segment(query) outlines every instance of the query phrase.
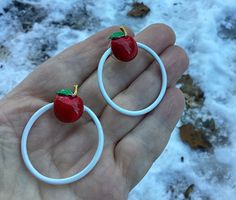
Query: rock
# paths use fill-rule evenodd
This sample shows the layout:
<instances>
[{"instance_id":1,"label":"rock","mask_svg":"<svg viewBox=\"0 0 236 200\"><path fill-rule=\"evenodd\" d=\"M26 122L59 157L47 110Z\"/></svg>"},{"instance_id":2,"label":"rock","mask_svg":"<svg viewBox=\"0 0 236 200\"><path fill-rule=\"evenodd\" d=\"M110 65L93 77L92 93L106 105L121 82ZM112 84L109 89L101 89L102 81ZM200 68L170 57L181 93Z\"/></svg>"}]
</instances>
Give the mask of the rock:
<instances>
[{"instance_id":1,"label":"rock","mask_svg":"<svg viewBox=\"0 0 236 200\"><path fill-rule=\"evenodd\" d=\"M15 0L6 8L4 8L4 12L9 12L15 17L16 15L19 21L20 21L22 30L25 32L27 32L31 30L35 22L36 23L40 23L45 17L46 19L47 14L45 9L37 7L33 5L28 3L25 3Z\"/></svg>"},{"instance_id":2,"label":"rock","mask_svg":"<svg viewBox=\"0 0 236 200\"><path fill-rule=\"evenodd\" d=\"M204 99L204 94L200 87L193 83L193 80L190 75L186 74L188 75L183 75L179 81L177 82L181 84L180 90L181 89L185 96L187 108L193 108L198 107L202 105L203 105Z\"/></svg>"},{"instance_id":3,"label":"rock","mask_svg":"<svg viewBox=\"0 0 236 200\"><path fill-rule=\"evenodd\" d=\"M208 119L205 121L203 123L204 128L209 129L211 131L216 131L216 127L215 122L213 118L209 118L211 119Z\"/></svg>"},{"instance_id":4,"label":"rock","mask_svg":"<svg viewBox=\"0 0 236 200\"><path fill-rule=\"evenodd\" d=\"M75 5L72 10L69 11L66 15L64 20L60 21L53 21L52 24L53 24L60 27L61 26L68 26L73 29L79 30L83 30L86 29L91 30L100 23L100 20L92 15L87 9L85 4L83 7L79 6Z\"/></svg>"},{"instance_id":5,"label":"rock","mask_svg":"<svg viewBox=\"0 0 236 200\"><path fill-rule=\"evenodd\" d=\"M193 192L195 185L194 184L190 184L192 185L188 185L190 186L185 190L184 195L185 198L190 198L190 194Z\"/></svg>"},{"instance_id":6,"label":"rock","mask_svg":"<svg viewBox=\"0 0 236 200\"><path fill-rule=\"evenodd\" d=\"M56 49L57 45L57 43L56 38L50 37L52 38L46 37L48 39L40 40L42 42L38 42L37 45L34 46L27 56L27 57L31 62L34 65L38 65L42 63L48 59L50 58L48 52L53 50Z\"/></svg>"},{"instance_id":7,"label":"rock","mask_svg":"<svg viewBox=\"0 0 236 200\"><path fill-rule=\"evenodd\" d=\"M10 52L8 48L1 44L0 45L0 59L6 59L10 54Z\"/></svg>"},{"instance_id":8,"label":"rock","mask_svg":"<svg viewBox=\"0 0 236 200\"><path fill-rule=\"evenodd\" d=\"M236 40L236 17L232 15L233 16L226 16L224 20L220 25L218 32L218 35L223 39L227 39Z\"/></svg>"},{"instance_id":9,"label":"rock","mask_svg":"<svg viewBox=\"0 0 236 200\"><path fill-rule=\"evenodd\" d=\"M150 8L143 3L144 2L138 3L140 2L135 2L132 4L132 8L127 14L128 16L133 17L143 17L147 15L150 11Z\"/></svg>"},{"instance_id":10,"label":"rock","mask_svg":"<svg viewBox=\"0 0 236 200\"><path fill-rule=\"evenodd\" d=\"M188 194L189 196L188 200L190 200L191 194L192 191L193 193L194 186L190 186L194 184L192 184L192 180L189 179L189 177L184 176L183 170L187 171L185 170L188 170L184 168L181 170L176 170L174 173L173 170L168 172L169 174L167 175L171 177L171 179L166 186L166 191L168 194L168 199L173 200L181 199L182 200L187 200L187 198L184 198L184 194L186 193L186 197Z\"/></svg>"},{"instance_id":11,"label":"rock","mask_svg":"<svg viewBox=\"0 0 236 200\"><path fill-rule=\"evenodd\" d=\"M183 76L179 79L178 83L182 84L186 85L184 84L192 85L193 84L193 80L189 74L186 74L182 75Z\"/></svg>"},{"instance_id":12,"label":"rock","mask_svg":"<svg viewBox=\"0 0 236 200\"><path fill-rule=\"evenodd\" d=\"M3 10L6 14L9 10L9 7L5 7L7 8L3 8Z\"/></svg>"},{"instance_id":13,"label":"rock","mask_svg":"<svg viewBox=\"0 0 236 200\"><path fill-rule=\"evenodd\" d=\"M205 139L209 142L215 146L220 146L229 145L230 143L229 138L229 134L227 130L224 126L221 126L220 129L216 127L215 121L213 118L209 117L208 119L204 119L200 117L197 117L198 115L197 116L193 116L191 120L190 120L193 125L195 128L196 129L201 130L202 133ZM191 114L191 109L187 110L189 111L185 111L185 116L188 120L182 120L182 123L185 124L189 123L189 119L190 119L189 116L186 117L187 113L186 115L187 112Z\"/></svg>"},{"instance_id":14,"label":"rock","mask_svg":"<svg viewBox=\"0 0 236 200\"><path fill-rule=\"evenodd\" d=\"M186 143L193 149L210 150L212 146L210 142L207 140L203 131L194 127L192 124L189 123L180 127L180 136L183 142L184 141Z\"/></svg>"},{"instance_id":15,"label":"rock","mask_svg":"<svg viewBox=\"0 0 236 200\"><path fill-rule=\"evenodd\" d=\"M27 56L27 57L31 62L32 64L37 66L38 65L42 64L42 63L50 58L50 56L45 52L39 52L34 54L32 53Z\"/></svg>"},{"instance_id":16,"label":"rock","mask_svg":"<svg viewBox=\"0 0 236 200\"><path fill-rule=\"evenodd\" d=\"M211 134L215 134L213 133L217 131L215 123L215 120L213 118L209 118L205 120L204 120L200 117L198 117L195 121L195 123L194 123L196 127L203 129L207 132Z\"/></svg>"}]
</instances>

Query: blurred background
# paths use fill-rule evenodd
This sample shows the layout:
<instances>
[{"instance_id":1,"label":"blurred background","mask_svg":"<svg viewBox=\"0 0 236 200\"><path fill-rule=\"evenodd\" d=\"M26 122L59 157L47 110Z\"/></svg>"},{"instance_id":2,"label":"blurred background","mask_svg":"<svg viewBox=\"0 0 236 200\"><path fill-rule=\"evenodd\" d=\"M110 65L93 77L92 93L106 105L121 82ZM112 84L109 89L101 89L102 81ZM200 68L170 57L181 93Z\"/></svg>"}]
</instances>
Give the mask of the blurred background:
<instances>
[{"instance_id":1,"label":"blurred background","mask_svg":"<svg viewBox=\"0 0 236 200\"><path fill-rule=\"evenodd\" d=\"M38 65L71 45L80 41L106 27L114 25L126 25L132 28L136 33L153 23L166 23L175 30L177 37L177 44L185 48L190 58L190 69L182 76L177 85L184 92L186 100L186 107L183 115L172 135L171 139L164 152L154 164L142 181L130 193L129 200L175 200L179 199L206 200L232 200L236 198L236 76L236 0L146 0L142 1L122 0L32 0L0 0L0 99L29 74Z\"/></svg>"}]
</instances>

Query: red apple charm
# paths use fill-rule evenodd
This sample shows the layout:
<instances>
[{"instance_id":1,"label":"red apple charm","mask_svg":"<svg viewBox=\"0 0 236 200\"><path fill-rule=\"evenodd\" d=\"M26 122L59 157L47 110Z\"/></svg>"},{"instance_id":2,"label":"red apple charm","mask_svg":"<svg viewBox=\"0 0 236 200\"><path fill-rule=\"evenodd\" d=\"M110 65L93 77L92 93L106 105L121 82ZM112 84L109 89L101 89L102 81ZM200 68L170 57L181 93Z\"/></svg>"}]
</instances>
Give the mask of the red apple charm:
<instances>
[{"instance_id":1,"label":"red apple charm","mask_svg":"<svg viewBox=\"0 0 236 200\"><path fill-rule=\"evenodd\" d=\"M74 85L75 89L74 94L71 90L67 89L63 89L58 91L56 96L54 100L54 113L58 120L65 123L71 123L76 121L82 116L84 109L84 105L82 99L78 96L77 95L78 89L78 85Z\"/></svg>"},{"instance_id":2,"label":"red apple charm","mask_svg":"<svg viewBox=\"0 0 236 200\"><path fill-rule=\"evenodd\" d=\"M130 61L135 58L138 52L138 47L136 42L132 36L127 35L127 32L124 27L120 27L121 32L115 32L108 38L111 39L111 46L112 52L114 55L118 60L126 62Z\"/></svg>"}]
</instances>

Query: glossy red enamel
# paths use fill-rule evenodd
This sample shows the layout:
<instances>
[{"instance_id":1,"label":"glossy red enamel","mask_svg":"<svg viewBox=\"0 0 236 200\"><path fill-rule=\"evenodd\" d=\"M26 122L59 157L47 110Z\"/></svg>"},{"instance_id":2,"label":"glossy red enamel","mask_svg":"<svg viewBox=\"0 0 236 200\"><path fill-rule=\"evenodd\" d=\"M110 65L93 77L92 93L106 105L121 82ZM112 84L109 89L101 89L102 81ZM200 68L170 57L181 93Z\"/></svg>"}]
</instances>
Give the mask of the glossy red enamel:
<instances>
[{"instance_id":1,"label":"glossy red enamel","mask_svg":"<svg viewBox=\"0 0 236 200\"><path fill-rule=\"evenodd\" d=\"M76 121L82 116L84 109L84 105L82 99L78 96L70 96L56 95L54 102L54 112L56 117L61 121L65 123L71 123Z\"/></svg>"},{"instance_id":2,"label":"glossy red enamel","mask_svg":"<svg viewBox=\"0 0 236 200\"><path fill-rule=\"evenodd\" d=\"M135 58L138 52L138 49L136 41L130 36L124 36L124 37L113 39L112 38L111 45L112 52L117 59L122 61L127 62Z\"/></svg>"}]
</instances>

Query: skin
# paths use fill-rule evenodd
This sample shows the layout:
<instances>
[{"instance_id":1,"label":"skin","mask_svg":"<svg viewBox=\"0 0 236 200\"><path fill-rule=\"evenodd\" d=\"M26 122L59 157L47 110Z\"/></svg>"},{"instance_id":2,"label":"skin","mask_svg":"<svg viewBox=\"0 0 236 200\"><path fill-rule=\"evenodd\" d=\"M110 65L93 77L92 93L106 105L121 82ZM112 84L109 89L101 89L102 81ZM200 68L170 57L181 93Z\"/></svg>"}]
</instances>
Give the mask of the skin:
<instances>
[{"instance_id":1,"label":"skin","mask_svg":"<svg viewBox=\"0 0 236 200\"><path fill-rule=\"evenodd\" d=\"M107 105L100 93L98 88L96 71L98 62L103 53L109 46L108 36L119 29L119 27L110 27L71 47L37 67L32 73L5 97L0 102L0 199L13 199L36 200L40 199L85 200L118 200L127 199L129 191L140 181L164 149L177 122L182 114L184 106L184 97L180 90L175 88L175 84L188 66L188 58L184 50L175 45L175 34L168 26L161 24L153 24L135 36L135 40L147 44L158 53L165 64L168 76L168 88L164 98L156 109L144 116L136 117L125 116L117 112ZM20 143L22 131L25 125L34 112L45 104L53 101L56 91L62 88L72 88L77 82L80 86L79 95L83 100L98 116L104 128L105 144L102 157L92 172L80 181L67 185L57 186L45 184L32 176L26 168L21 158L20 149ZM95 150L97 141L96 128L86 113L78 122L71 124L65 124L58 121L51 110L41 117L36 123L30 133L28 144L28 148L32 164L42 173L51 177L66 177L75 173L83 168L90 160ZM103 76L106 88L113 100L126 108L136 110L145 107L155 99L161 84L160 72L158 66L151 56L139 49L139 54L132 62L122 63L110 57L106 63ZM132 31L127 28L129 35L133 35Z\"/></svg>"}]
</instances>

